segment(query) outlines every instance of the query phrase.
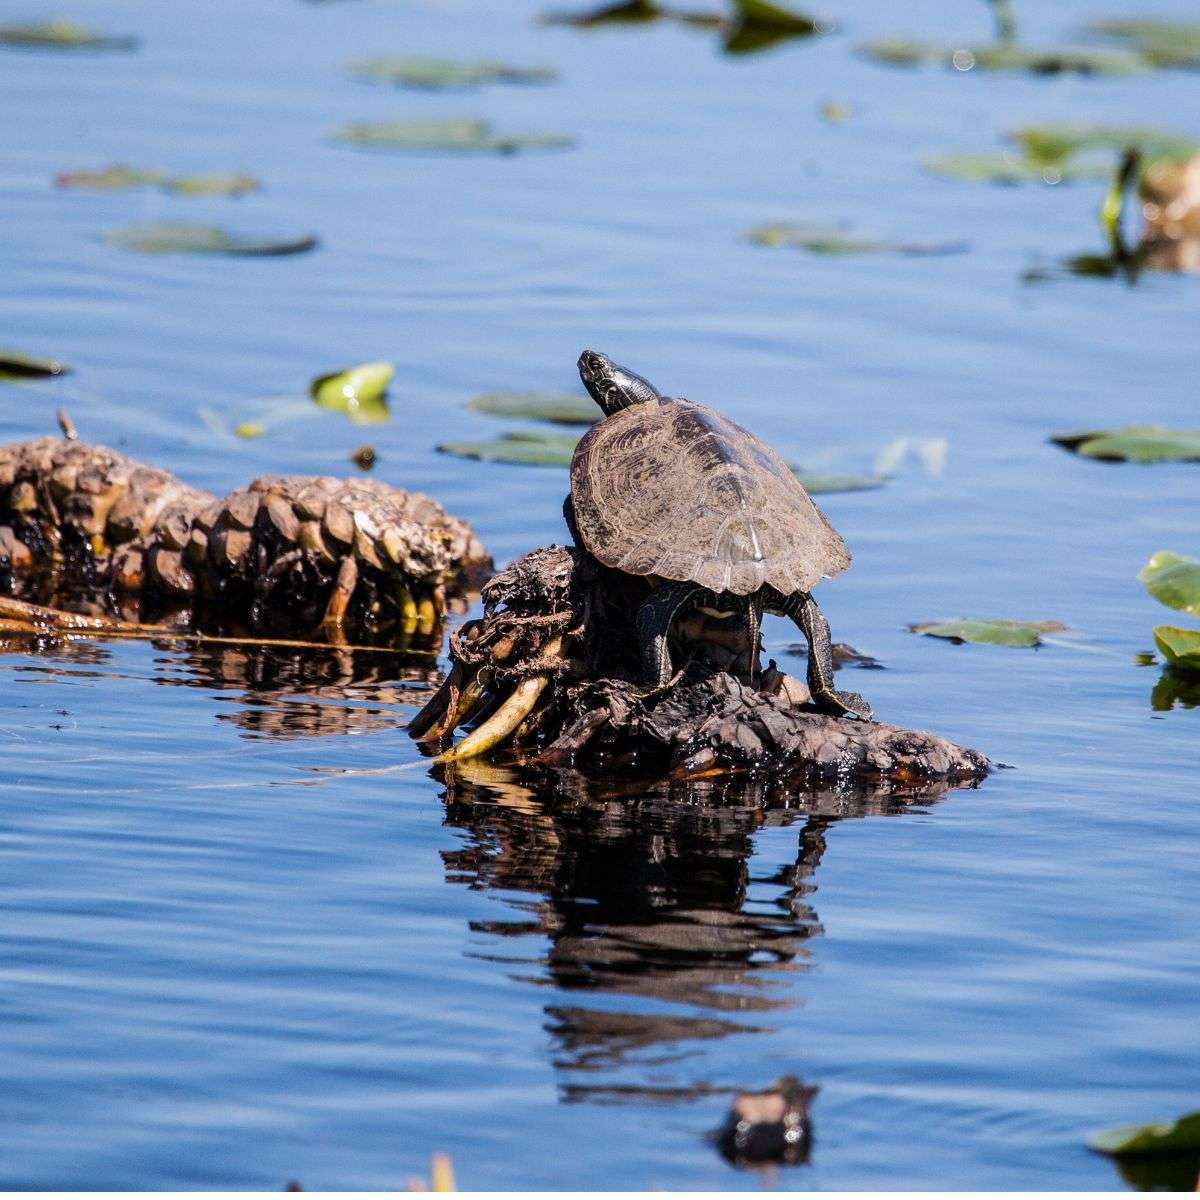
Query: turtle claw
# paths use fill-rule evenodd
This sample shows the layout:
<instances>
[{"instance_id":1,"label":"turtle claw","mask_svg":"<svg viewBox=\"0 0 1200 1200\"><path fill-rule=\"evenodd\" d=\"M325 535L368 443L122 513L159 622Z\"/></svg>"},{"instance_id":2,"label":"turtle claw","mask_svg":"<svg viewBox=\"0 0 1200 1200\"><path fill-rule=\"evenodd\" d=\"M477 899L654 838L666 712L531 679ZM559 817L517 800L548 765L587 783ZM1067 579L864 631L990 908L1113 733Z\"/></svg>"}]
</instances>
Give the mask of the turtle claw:
<instances>
[{"instance_id":1,"label":"turtle claw","mask_svg":"<svg viewBox=\"0 0 1200 1200\"><path fill-rule=\"evenodd\" d=\"M868 701L858 693L843 691L838 691L833 694L842 711L837 715L851 716L860 720L869 721L874 720L874 712Z\"/></svg>"}]
</instances>

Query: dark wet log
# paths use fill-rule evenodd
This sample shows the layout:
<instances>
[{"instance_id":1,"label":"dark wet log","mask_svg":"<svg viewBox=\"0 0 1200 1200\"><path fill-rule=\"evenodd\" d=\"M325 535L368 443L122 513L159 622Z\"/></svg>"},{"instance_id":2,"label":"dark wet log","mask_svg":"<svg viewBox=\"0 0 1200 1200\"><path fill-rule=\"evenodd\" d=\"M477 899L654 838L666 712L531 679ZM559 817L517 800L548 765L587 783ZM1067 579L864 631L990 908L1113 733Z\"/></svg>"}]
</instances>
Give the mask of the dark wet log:
<instances>
[{"instance_id":1,"label":"dark wet log","mask_svg":"<svg viewBox=\"0 0 1200 1200\"><path fill-rule=\"evenodd\" d=\"M304 635L323 625L331 640L367 635L434 633L451 595L464 593L488 572L491 560L467 523L447 513L433 498L373 480L299 476L263 476L221 499L108 448L52 437L0 447L0 588L46 600L80 586L96 592L144 594L198 607L197 616Z\"/></svg>"},{"instance_id":2,"label":"dark wet log","mask_svg":"<svg viewBox=\"0 0 1200 1200\"><path fill-rule=\"evenodd\" d=\"M881 723L825 716L813 710L805 683L770 666L754 688L748 682L749 655L745 635L735 623L696 614L679 625L681 676L666 690L648 692L643 682L632 616L648 585L644 580L609 570L571 548L549 547L525 555L484 585L484 619L468 624L452 641L453 676L414 720L413 731L425 741L444 741L469 716L460 701L473 687L481 698L473 710L490 714L456 745L443 748L442 761L454 763L507 744L522 760L556 768L572 765L628 771L656 770L687 778L731 770L781 769L794 787L851 782L897 786L929 784L964 785L981 779L989 770L985 756L932 734Z\"/></svg>"}]
</instances>

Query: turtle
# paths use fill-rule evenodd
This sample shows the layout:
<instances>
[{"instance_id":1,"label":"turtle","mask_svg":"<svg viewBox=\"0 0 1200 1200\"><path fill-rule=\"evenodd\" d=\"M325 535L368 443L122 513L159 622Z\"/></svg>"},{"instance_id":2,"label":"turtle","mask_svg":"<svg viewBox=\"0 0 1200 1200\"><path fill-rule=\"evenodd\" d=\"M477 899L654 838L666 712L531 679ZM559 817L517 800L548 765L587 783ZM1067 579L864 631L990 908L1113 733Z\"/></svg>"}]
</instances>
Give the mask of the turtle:
<instances>
[{"instance_id":1,"label":"turtle","mask_svg":"<svg viewBox=\"0 0 1200 1200\"><path fill-rule=\"evenodd\" d=\"M606 415L579 440L570 465L571 490L563 510L577 544L606 567L648 579L651 589L634 614L640 657L653 690L666 689L674 676L667 636L675 618L696 607L717 617L742 614L749 636L752 683L756 682L761 620L764 610L791 618L805 635L809 648L807 678L814 705L826 714L872 720L872 708L861 695L835 689L829 625L809 591L820 579L835 576L849 566L852 558L843 540L786 465L763 441L715 410L687 399L664 397L650 382L599 352L587 350L577 363L585 388Z\"/></svg>"}]
</instances>

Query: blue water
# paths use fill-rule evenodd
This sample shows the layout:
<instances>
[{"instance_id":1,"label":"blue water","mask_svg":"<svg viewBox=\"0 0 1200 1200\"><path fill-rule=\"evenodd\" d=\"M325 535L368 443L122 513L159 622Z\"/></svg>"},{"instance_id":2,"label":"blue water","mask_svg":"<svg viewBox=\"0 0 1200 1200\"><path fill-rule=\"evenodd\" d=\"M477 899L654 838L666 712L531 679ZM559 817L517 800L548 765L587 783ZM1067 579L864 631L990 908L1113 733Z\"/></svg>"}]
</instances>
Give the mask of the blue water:
<instances>
[{"instance_id":1,"label":"blue water","mask_svg":"<svg viewBox=\"0 0 1200 1200\"><path fill-rule=\"evenodd\" d=\"M865 469L899 436L947 440L940 475L910 457L887 488L822 501L855 553L855 569L820 591L835 631L888 669L846 673L886 720L935 729L1016 768L906 813L828 796L782 797L747 787L588 784L473 767L448 780L428 771L401 728L429 685L429 666L119 643L12 647L0 660L0 1187L394 1189L446 1149L464 1187L750 1188L761 1180L726 1164L706 1140L736 1089L792 1072L817 1086L812 1162L765 1177L783 1188L1118 1188L1126 1185L1084 1142L1089 1130L1195 1109L1200 955L1196 711L1152 709L1151 627L1168 616L1134 578L1155 549L1196 553L1197 468L1112 466L1074 459L1046 442L1050 433L1141 421L1195 425L1196 279L1021 281L1029 266L1100 248L1099 187L978 188L929 177L918 164L931 153L992 148L1005 127L1052 118L1177 126L1196 110L1197 78L1181 72L1114 80L886 70L856 54L856 43L895 32L954 41L988 36L983 4L828 3L844 32L733 60L709 32L671 25L587 31L539 26L529 2L217 0L203 6L73 0L64 15L143 39L135 55L0 51L0 342L68 359L73 376L0 390L0 438L44 435L65 405L85 438L114 445L221 492L265 470L352 473L348 454L369 439L384 479L430 491L473 523L499 562L563 536L561 471L466 463L433 452L436 442L499 432L464 401L485 388L571 389L579 349L599 346L671 390L717 405L810 469ZM572 133L578 147L560 154L484 158L368 154L332 144L330 132L350 120L474 115L507 131ZM393 51L556 65L559 84L465 94L394 91L348 77L346 60ZM274 260L139 257L104 243L105 229L165 218L322 240L313 254ZM774 220L837 222L908 241L967 239L969 252L944 258L820 257L747 245L743 229ZM179 172L252 170L266 190L237 200L57 191L52 176L117 160ZM390 423L362 430L335 413L296 413L312 375L375 357L397 362ZM1060 619L1073 634L1036 652L948 645L908 634L907 622L960 614ZM1027 41L1060 42L1108 4L1017 5ZM244 442L221 430L267 414L268 433ZM769 622L768 652L782 658L795 633ZM0 22L54 14L0 0ZM845 124L820 119L827 99L852 106ZM1155 13L1191 16L1185 0L1160 0Z\"/></svg>"}]
</instances>

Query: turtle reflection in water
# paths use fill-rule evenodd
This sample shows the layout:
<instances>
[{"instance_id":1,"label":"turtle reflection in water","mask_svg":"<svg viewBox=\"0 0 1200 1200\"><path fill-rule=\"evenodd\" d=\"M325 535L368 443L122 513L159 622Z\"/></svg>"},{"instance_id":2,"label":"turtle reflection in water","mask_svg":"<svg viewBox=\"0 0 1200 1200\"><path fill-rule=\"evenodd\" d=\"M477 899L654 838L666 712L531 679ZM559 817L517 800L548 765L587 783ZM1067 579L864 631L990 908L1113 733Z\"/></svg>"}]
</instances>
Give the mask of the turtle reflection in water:
<instances>
[{"instance_id":1,"label":"turtle reflection in water","mask_svg":"<svg viewBox=\"0 0 1200 1200\"><path fill-rule=\"evenodd\" d=\"M740 614L748 628L750 681L756 682L762 613L777 613L793 619L809 641L808 682L814 704L824 713L870 719L873 710L859 694L835 690L829 625L809 592L816 582L842 572L852 559L844 542L786 465L765 443L713 410L683 398L665 398L649 382L598 352L584 351L577 364L585 387L606 415L578 443L571 466L571 494L565 505L566 520L578 544L607 567L648 579L652 589L637 611L636 626L645 671L654 688L666 688L674 677L668 638L673 622L692 608L720 618Z\"/></svg>"}]
</instances>

